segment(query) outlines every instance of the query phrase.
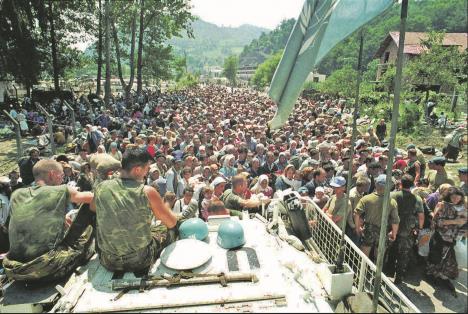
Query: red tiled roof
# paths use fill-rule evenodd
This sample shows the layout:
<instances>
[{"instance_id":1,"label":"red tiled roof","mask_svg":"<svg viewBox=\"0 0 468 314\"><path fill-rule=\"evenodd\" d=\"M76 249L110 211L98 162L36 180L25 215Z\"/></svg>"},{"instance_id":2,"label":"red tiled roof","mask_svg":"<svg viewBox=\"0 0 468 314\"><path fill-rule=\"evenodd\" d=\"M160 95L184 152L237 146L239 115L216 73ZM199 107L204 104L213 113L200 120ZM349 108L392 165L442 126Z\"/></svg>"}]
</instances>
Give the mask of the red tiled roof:
<instances>
[{"instance_id":1,"label":"red tiled roof","mask_svg":"<svg viewBox=\"0 0 468 314\"><path fill-rule=\"evenodd\" d=\"M404 54L410 54L417 55L427 50L425 46L421 44L422 41L428 38L428 33L420 32L406 32L405 37L405 41ZM468 43L468 33L446 33L442 42L442 45L447 46L459 46L459 50L463 51L467 49ZM390 32L383 42L379 49L376 53L374 57L379 57L385 50L392 40L398 47L399 41L399 32Z\"/></svg>"}]
</instances>

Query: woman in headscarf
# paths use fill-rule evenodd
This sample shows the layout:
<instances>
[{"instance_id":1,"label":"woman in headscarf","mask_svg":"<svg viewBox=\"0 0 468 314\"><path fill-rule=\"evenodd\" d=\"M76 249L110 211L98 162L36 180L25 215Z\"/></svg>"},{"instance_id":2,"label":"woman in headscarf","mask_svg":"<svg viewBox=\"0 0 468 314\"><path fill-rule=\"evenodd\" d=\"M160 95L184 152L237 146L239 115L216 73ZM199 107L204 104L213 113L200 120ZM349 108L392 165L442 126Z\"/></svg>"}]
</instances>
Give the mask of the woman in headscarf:
<instances>
[{"instance_id":1,"label":"woman in headscarf","mask_svg":"<svg viewBox=\"0 0 468 314\"><path fill-rule=\"evenodd\" d=\"M99 145L97 148L97 154L105 154L106 152L104 145Z\"/></svg>"},{"instance_id":2,"label":"woman in headscarf","mask_svg":"<svg viewBox=\"0 0 468 314\"><path fill-rule=\"evenodd\" d=\"M291 188L295 190L297 188L297 184L294 179L295 174L296 170L294 166L290 164L289 163L284 170L282 175L277 178L275 184L275 190L278 191L283 191L287 189ZM299 184L300 186L300 181Z\"/></svg>"},{"instance_id":3,"label":"woman in headscarf","mask_svg":"<svg viewBox=\"0 0 468 314\"><path fill-rule=\"evenodd\" d=\"M119 149L118 151L118 146L116 142L111 142L110 146L109 147L109 152L108 154L118 161L122 161L122 154Z\"/></svg>"},{"instance_id":4,"label":"woman in headscarf","mask_svg":"<svg viewBox=\"0 0 468 314\"><path fill-rule=\"evenodd\" d=\"M263 174L258 179L256 183L252 188L251 190L252 194L260 194L260 193L269 198L272 198L273 194L273 190L269 185L269 180L267 175Z\"/></svg>"},{"instance_id":5,"label":"woman in headscarf","mask_svg":"<svg viewBox=\"0 0 468 314\"><path fill-rule=\"evenodd\" d=\"M286 167L288 163L287 156L288 155L284 152L280 152L282 153L279 153L278 160L275 161L275 163L278 169L278 171L283 171Z\"/></svg>"},{"instance_id":6,"label":"woman in headscarf","mask_svg":"<svg viewBox=\"0 0 468 314\"><path fill-rule=\"evenodd\" d=\"M249 172L252 178L256 178L256 177L260 176L261 172L260 169L261 163L259 159L257 158L253 158L251 162L251 166L249 170Z\"/></svg>"},{"instance_id":7,"label":"woman in headscarf","mask_svg":"<svg viewBox=\"0 0 468 314\"><path fill-rule=\"evenodd\" d=\"M235 160L235 156L231 154L229 154L224 157L223 167L220 169L220 173L224 175L224 177L229 178L230 178L236 175L237 174L237 170L234 166Z\"/></svg>"},{"instance_id":8,"label":"woman in headscarf","mask_svg":"<svg viewBox=\"0 0 468 314\"><path fill-rule=\"evenodd\" d=\"M441 203L437 204L432 221L432 227L434 233L430 242L430 248L427 267L426 269L428 276L434 277L446 285L452 293L456 293L453 285L449 279L455 280L458 276L458 264L456 259L454 247L458 236L463 227L467 222L467 210L464 201L464 194L459 188L451 187Z\"/></svg>"}]
</instances>

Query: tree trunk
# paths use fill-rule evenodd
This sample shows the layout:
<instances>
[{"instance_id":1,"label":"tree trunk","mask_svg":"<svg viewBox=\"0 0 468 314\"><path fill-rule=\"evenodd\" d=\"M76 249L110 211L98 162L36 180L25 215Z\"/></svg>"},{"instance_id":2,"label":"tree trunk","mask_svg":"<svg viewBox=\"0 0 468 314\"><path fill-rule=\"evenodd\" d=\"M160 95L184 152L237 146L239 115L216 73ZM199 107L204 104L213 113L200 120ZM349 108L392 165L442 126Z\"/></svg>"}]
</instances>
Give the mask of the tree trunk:
<instances>
[{"instance_id":1,"label":"tree trunk","mask_svg":"<svg viewBox=\"0 0 468 314\"><path fill-rule=\"evenodd\" d=\"M105 91L105 95L104 99L106 106L107 104L108 106L111 95L111 85L110 52L110 18L109 14L110 14L109 0L105 0L105 23L106 27L105 40L105 47L106 69Z\"/></svg>"},{"instance_id":2,"label":"tree trunk","mask_svg":"<svg viewBox=\"0 0 468 314\"><path fill-rule=\"evenodd\" d=\"M120 48L117 30L115 26L115 22L113 18L112 19L111 25L112 29L113 37L115 52L116 53L117 65L119 79L122 87L125 91L126 85L123 76L121 64Z\"/></svg>"},{"instance_id":3,"label":"tree trunk","mask_svg":"<svg viewBox=\"0 0 468 314\"><path fill-rule=\"evenodd\" d=\"M136 36L136 27L137 11L134 7L133 9L132 26L132 38L131 42L130 61L129 65L130 67L130 79L126 89L125 90L126 95L125 96L128 101L130 98L130 92L133 87L134 80L135 76L134 56L135 52Z\"/></svg>"},{"instance_id":4,"label":"tree trunk","mask_svg":"<svg viewBox=\"0 0 468 314\"><path fill-rule=\"evenodd\" d=\"M98 52L97 67L97 76L96 83L97 81L96 94L99 96L101 93L101 87L102 67L102 36L103 38L102 29L102 0L98 0L99 8L99 30L97 52Z\"/></svg>"},{"instance_id":5,"label":"tree trunk","mask_svg":"<svg viewBox=\"0 0 468 314\"><path fill-rule=\"evenodd\" d=\"M54 88L55 92L60 90L59 79L59 72L57 54L57 41L55 31L54 19L53 6L53 1L49 0L49 16L50 28L51 46L52 58L53 68Z\"/></svg>"},{"instance_id":6,"label":"tree trunk","mask_svg":"<svg viewBox=\"0 0 468 314\"><path fill-rule=\"evenodd\" d=\"M122 88L125 92L125 97L128 101L130 97L130 92L132 88L134 80L134 54L135 50L136 30L136 16L137 12L135 9L133 14L132 19L131 25L132 33L131 45L129 61L130 71L130 77L128 85L125 82L123 76L121 65L120 45L117 30L115 26L115 21L112 17L112 25L114 44L115 47L119 78Z\"/></svg>"},{"instance_id":7,"label":"tree trunk","mask_svg":"<svg viewBox=\"0 0 468 314\"><path fill-rule=\"evenodd\" d=\"M144 22L144 0L141 0L140 5L140 14L139 35L138 53L137 68L137 94L140 95L142 91L142 60L143 44Z\"/></svg>"}]
</instances>

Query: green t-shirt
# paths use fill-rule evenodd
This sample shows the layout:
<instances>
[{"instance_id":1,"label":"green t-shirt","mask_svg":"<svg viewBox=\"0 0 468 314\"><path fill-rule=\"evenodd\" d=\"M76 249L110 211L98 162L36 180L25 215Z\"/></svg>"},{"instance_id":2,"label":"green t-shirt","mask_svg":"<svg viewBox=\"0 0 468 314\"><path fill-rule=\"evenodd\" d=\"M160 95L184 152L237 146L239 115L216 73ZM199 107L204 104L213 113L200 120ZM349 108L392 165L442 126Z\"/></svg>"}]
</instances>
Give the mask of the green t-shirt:
<instances>
[{"instance_id":1,"label":"green t-shirt","mask_svg":"<svg viewBox=\"0 0 468 314\"><path fill-rule=\"evenodd\" d=\"M333 216L334 218L339 217L343 218L344 216L345 218L346 210L346 195L345 193L342 197L338 198L334 195L331 197L327 203L324 208L328 208L327 212ZM342 224L342 220L341 220L336 224L341 228ZM349 206L349 210L351 210L351 206L350 202L348 202Z\"/></svg>"},{"instance_id":2,"label":"green t-shirt","mask_svg":"<svg viewBox=\"0 0 468 314\"><path fill-rule=\"evenodd\" d=\"M231 189L227 189L221 196L220 199L224 204L225 208L226 208L230 210L242 211L243 209L243 205L242 207L241 203L243 199L239 196L235 194L234 193Z\"/></svg>"},{"instance_id":3,"label":"green t-shirt","mask_svg":"<svg viewBox=\"0 0 468 314\"><path fill-rule=\"evenodd\" d=\"M427 174L427 178L429 182L429 187L434 191L438 189L441 184L447 183L451 185L455 185L454 180L448 176L447 172L445 170L440 172L440 173L434 170L432 171L431 171Z\"/></svg>"},{"instance_id":4,"label":"green t-shirt","mask_svg":"<svg viewBox=\"0 0 468 314\"><path fill-rule=\"evenodd\" d=\"M375 192L361 198L357 205L354 212L360 215L365 214L365 222L375 226L380 227L382 215L384 197ZM398 209L396 201L390 198L389 211L389 219L388 224L399 224L400 220L398 214Z\"/></svg>"},{"instance_id":5,"label":"green t-shirt","mask_svg":"<svg viewBox=\"0 0 468 314\"><path fill-rule=\"evenodd\" d=\"M28 262L46 253L55 248L63 239L65 231L65 217L67 206L70 201L70 194L67 185L62 185L58 186L36 186L18 189L11 196L11 206L9 230L10 248L8 258L21 262Z\"/></svg>"}]
</instances>

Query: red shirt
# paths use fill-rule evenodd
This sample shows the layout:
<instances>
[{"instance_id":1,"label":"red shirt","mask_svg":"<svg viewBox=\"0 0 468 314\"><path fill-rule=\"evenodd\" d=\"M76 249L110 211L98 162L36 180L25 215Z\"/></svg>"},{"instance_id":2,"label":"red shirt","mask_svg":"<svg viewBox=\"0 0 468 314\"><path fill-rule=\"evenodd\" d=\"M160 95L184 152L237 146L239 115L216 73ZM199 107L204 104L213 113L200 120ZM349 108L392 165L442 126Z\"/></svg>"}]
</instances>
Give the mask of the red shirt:
<instances>
[{"instance_id":1,"label":"red shirt","mask_svg":"<svg viewBox=\"0 0 468 314\"><path fill-rule=\"evenodd\" d=\"M147 148L148 153L150 154L153 159L155 156L156 150L154 146L155 145L148 145Z\"/></svg>"},{"instance_id":2,"label":"red shirt","mask_svg":"<svg viewBox=\"0 0 468 314\"><path fill-rule=\"evenodd\" d=\"M399 169L403 171L404 171L404 170L407 166L407 162L405 160L401 159L397 161L393 164L393 165L392 169L395 170L395 169Z\"/></svg>"}]
</instances>

